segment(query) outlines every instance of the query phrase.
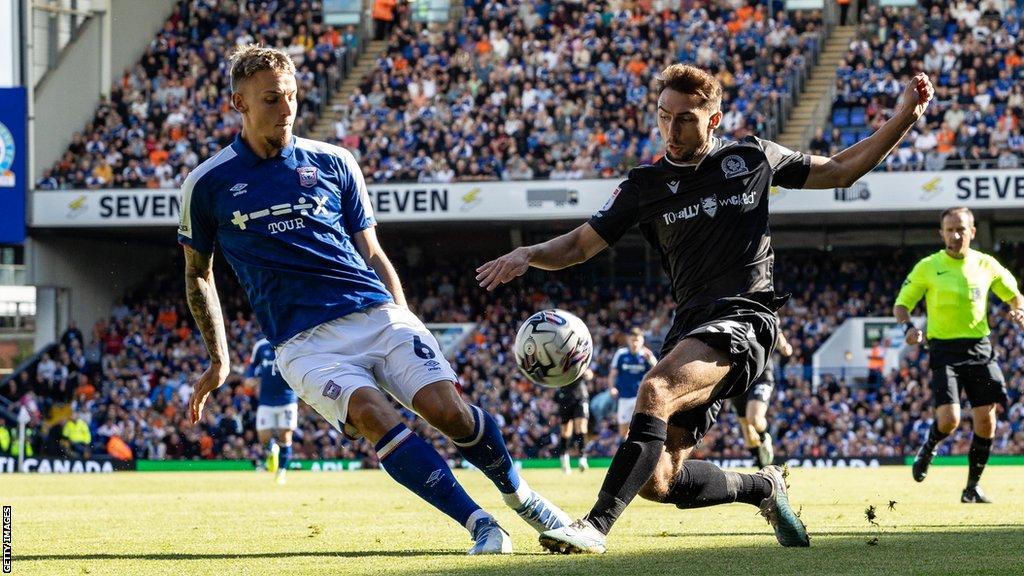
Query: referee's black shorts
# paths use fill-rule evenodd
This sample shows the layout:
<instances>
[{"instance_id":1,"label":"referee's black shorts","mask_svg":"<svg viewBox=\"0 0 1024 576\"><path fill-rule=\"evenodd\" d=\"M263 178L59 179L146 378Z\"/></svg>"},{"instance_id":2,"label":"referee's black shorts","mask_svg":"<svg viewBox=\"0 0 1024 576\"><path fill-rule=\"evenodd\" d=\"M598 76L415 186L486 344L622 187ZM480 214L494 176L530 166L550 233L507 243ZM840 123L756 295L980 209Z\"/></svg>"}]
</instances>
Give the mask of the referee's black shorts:
<instances>
[{"instance_id":1,"label":"referee's black shorts","mask_svg":"<svg viewBox=\"0 0 1024 576\"><path fill-rule=\"evenodd\" d=\"M972 407L983 406L991 404L1005 404L1007 397L1005 378L996 361L994 351L989 339L985 338L973 339L928 340L929 352L929 364L931 372L931 386L935 406L950 404L960 404L961 390L965 392Z\"/></svg>"},{"instance_id":2,"label":"referee's black shorts","mask_svg":"<svg viewBox=\"0 0 1024 576\"><path fill-rule=\"evenodd\" d=\"M731 359L731 365L726 384L707 404L671 415L668 422L671 426L681 427L693 435L694 440L700 440L714 424L725 399L746 394L763 373L774 350L780 323L775 312L787 299L777 298L771 293L759 293L738 297L725 297L706 305L694 307L677 313L659 357L663 358L680 342L686 338L695 338L724 353Z\"/></svg>"}]
</instances>

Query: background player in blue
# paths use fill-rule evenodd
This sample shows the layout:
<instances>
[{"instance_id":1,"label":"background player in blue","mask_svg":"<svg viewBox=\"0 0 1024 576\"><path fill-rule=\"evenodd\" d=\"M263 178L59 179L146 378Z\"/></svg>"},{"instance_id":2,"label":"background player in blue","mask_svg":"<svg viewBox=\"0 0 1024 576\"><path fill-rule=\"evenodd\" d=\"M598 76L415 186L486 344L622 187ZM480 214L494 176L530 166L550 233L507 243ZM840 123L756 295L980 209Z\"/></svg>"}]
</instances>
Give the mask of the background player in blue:
<instances>
[{"instance_id":1,"label":"background player in blue","mask_svg":"<svg viewBox=\"0 0 1024 576\"><path fill-rule=\"evenodd\" d=\"M276 347L278 369L299 396L338 429L363 435L374 445L383 467L395 480L464 526L475 542L469 554L511 553L510 536L466 494L439 453L405 426L384 392L389 393L451 439L464 459L482 471L498 487L506 504L538 531L567 524L568 516L536 493L519 477L495 420L478 407L466 404L455 386L456 375L423 323L407 308L399 278L377 240L374 220L363 176L352 154L341 148L292 136L291 130L296 114L296 70L288 55L278 50L248 45L233 53L230 68L232 106L243 115L242 132L232 143L192 171L184 184L179 239L185 248L187 300L209 351L210 365L195 384L190 406L192 422L198 422L208 395L225 381L229 371L227 342L212 270L214 243L227 259L245 290L267 339Z\"/></svg>"},{"instance_id":2,"label":"background player in blue","mask_svg":"<svg viewBox=\"0 0 1024 576\"><path fill-rule=\"evenodd\" d=\"M627 337L627 346L619 348L613 356L609 377L610 386L609 391L613 398L618 398L617 411L617 421L619 428L620 438L625 439L635 409L638 391L645 374L656 365L657 361L652 351L644 346L644 335L642 329L634 328Z\"/></svg>"},{"instance_id":3,"label":"background player in blue","mask_svg":"<svg viewBox=\"0 0 1024 576\"><path fill-rule=\"evenodd\" d=\"M267 453L266 467L269 472L276 473L276 482L283 485L292 454L292 437L298 421L298 407L296 395L276 367L276 357L273 347L266 338L262 338L255 344L246 373L247 378L259 381L258 407L256 413L256 429L261 443L266 447Z\"/></svg>"}]
</instances>

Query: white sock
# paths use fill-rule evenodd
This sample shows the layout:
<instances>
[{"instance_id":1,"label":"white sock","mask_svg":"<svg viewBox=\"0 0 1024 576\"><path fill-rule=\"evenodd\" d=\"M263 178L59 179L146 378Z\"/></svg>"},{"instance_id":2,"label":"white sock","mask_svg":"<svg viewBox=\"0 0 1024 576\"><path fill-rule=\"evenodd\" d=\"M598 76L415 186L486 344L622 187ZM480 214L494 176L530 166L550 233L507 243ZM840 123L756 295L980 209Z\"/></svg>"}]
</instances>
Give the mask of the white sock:
<instances>
[{"instance_id":1,"label":"white sock","mask_svg":"<svg viewBox=\"0 0 1024 576\"><path fill-rule=\"evenodd\" d=\"M465 526L472 536L473 529L479 519L486 518L494 519L492 518L494 517L482 508L474 512L473 512L467 520Z\"/></svg>"},{"instance_id":2,"label":"white sock","mask_svg":"<svg viewBox=\"0 0 1024 576\"><path fill-rule=\"evenodd\" d=\"M502 496L507 506L514 509L520 508L530 500L533 492L524 479L520 478L520 483L516 491L512 493L503 493Z\"/></svg>"}]
</instances>

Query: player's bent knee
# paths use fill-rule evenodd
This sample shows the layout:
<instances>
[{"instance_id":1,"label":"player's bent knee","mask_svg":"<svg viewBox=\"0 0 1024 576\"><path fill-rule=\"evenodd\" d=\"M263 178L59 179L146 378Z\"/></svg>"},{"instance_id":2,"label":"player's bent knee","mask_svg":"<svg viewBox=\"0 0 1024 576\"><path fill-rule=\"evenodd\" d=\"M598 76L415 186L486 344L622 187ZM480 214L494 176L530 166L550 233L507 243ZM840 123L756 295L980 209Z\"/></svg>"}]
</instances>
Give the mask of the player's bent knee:
<instances>
[{"instance_id":1,"label":"player's bent knee","mask_svg":"<svg viewBox=\"0 0 1024 576\"><path fill-rule=\"evenodd\" d=\"M400 417L384 396L376 389L366 387L358 389L354 392L348 406L347 422L354 427L373 444L401 422Z\"/></svg>"},{"instance_id":2,"label":"player's bent knee","mask_svg":"<svg viewBox=\"0 0 1024 576\"><path fill-rule=\"evenodd\" d=\"M659 407L666 406L670 401L673 396L672 392L673 384L672 380L664 376L654 376L648 375L642 382L638 393L637 412L643 407L645 411L651 407Z\"/></svg>"},{"instance_id":3,"label":"player's bent knee","mask_svg":"<svg viewBox=\"0 0 1024 576\"><path fill-rule=\"evenodd\" d=\"M458 394L450 382L445 381L429 385L416 394L413 403L416 410L429 424L450 438L462 438L473 433L475 425L474 417L470 408Z\"/></svg>"},{"instance_id":4,"label":"player's bent knee","mask_svg":"<svg viewBox=\"0 0 1024 576\"><path fill-rule=\"evenodd\" d=\"M752 420L752 429L758 433L764 432L766 429L767 431L768 423L766 417L761 415L759 415Z\"/></svg>"},{"instance_id":5,"label":"player's bent knee","mask_svg":"<svg viewBox=\"0 0 1024 576\"><path fill-rule=\"evenodd\" d=\"M960 426L960 419L957 415L952 417L939 418L938 425L939 430L945 434L949 434Z\"/></svg>"}]
</instances>

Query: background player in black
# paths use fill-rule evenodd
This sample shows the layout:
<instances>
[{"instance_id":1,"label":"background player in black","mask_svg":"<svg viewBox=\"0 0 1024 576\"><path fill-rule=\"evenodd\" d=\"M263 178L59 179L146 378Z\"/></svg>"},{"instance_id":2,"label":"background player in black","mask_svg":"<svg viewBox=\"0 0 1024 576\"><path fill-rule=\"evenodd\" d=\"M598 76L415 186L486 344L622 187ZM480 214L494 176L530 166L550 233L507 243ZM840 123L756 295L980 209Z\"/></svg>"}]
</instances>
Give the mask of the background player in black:
<instances>
[{"instance_id":1,"label":"background player in black","mask_svg":"<svg viewBox=\"0 0 1024 576\"><path fill-rule=\"evenodd\" d=\"M768 430L767 411L775 388L774 363L770 356L764 370L747 392L731 399L731 403L738 417L745 445L755 459L758 468L763 468L771 465L774 459L773 442ZM793 349L780 331L777 338L776 351L786 358L792 354Z\"/></svg>"},{"instance_id":2,"label":"background player in black","mask_svg":"<svg viewBox=\"0 0 1024 576\"><path fill-rule=\"evenodd\" d=\"M593 371L588 368L580 379L570 385L556 389L555 398L559 406L560 428L560 459L563 472L567 474L571 473L570 458L570 445L575 446L579 458L578 465L581 472L585 471L589 468L585 451L585 438L588 431L589 407L589 382L593 380Z\"/></svg>"},{"instance_id":3,"label":"background player in black","mask_svg":"<svg viewBox=\"0 0 1024 576\"><path fill-rule=\"evenodd\" d=\"M524 273L531 266L549 270L565 268L591 258L638 224L644 237L660 253L678 308L657 366L644 377L629 435L616 452L592 511L568 527L541 534L541 544L550 550L566 552L604 552L607 532L636 495L686 508L738 501L760 506L784 546L809 546L807 534L789 504L781 469L771 466L751 475L724 471L707 462L687 460L691 450L713 423L724 399L746 392L775 346L778 322L775 312L784 300L774 297L768 214L769 187L774 184L790 188L846 188L876 166L903 138L924 111L934 91L926 75L918 74L908 84L894 116L868 138L829 158L805 155L751 136L729 144L712 136L721 119L721 86L713 76L695 67L678 64L663 69L659 80L658 126L667 154L655 164L632 169L601 211L575 230L540 244L519 248L478 268L477 279L488 291Z\"/></svg>"}]
</instances>

